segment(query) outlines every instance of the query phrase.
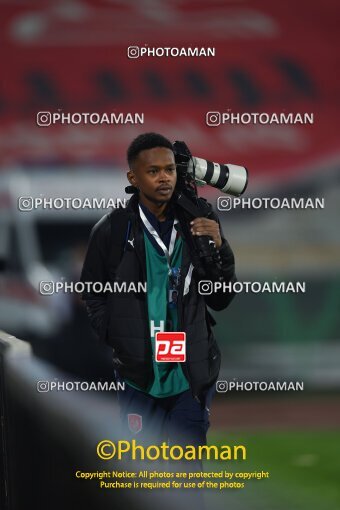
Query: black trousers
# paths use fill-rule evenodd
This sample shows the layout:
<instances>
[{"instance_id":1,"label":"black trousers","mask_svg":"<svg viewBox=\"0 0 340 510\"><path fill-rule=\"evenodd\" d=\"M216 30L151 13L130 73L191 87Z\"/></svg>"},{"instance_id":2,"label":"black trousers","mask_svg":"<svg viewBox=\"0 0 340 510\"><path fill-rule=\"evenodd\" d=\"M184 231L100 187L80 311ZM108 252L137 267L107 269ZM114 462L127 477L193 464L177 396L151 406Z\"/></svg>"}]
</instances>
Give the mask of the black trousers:
<instances>
[{"instance_id":1,"label":"black trousers","mask_svg":"<svg viewBox=\"0 0 340 510\"><path fill-rule=\"evenodd\" d=\"M171 446L178 445L184 448L188 445L196 446L207 445L207 432L210 425L209 419L211 402L215 391L215 385L211 386L207 391L201 403L194 399L190 390L181 393L170 397L156 398L133 388L125 382L125 391L118 392L118 399L120 410L121 424L120 439L131 441L135 439L137 443L145 446L150 445L159 445L164 442ZM188 489L181 491L175 491L168 489L168 497L176 497L172 504L179 509L194 506L196 510L205 510L203 494L197 489ZM145 462L145 469L173 471L199 472L203 470L202 461L198 459L194 461L171 461L155 463L151 462ZM121 382L123 381L116 372L116 379Z\"/></svg>"},{"instance_id":2,"label":"black trousers","mask_svg":"<svg viewBox=\"0 0 340 510\"><path fill-rule=\"evenodd\" d=\"M151 441L153 444L165 441L170 445L185 445L189 444L195 446L207 444L207 433L209 426L210 406L215 390L215 384L207 391L202 402L198 402L192 395L190 389L177 395L163 398L156 398L134 388L125 383L125 391L118 392L118 398L122 427L122 433L125 439L135 439L142 443ZM117 381L122 381L117 373L116 374Z\"/></svg>"}]
</instances>

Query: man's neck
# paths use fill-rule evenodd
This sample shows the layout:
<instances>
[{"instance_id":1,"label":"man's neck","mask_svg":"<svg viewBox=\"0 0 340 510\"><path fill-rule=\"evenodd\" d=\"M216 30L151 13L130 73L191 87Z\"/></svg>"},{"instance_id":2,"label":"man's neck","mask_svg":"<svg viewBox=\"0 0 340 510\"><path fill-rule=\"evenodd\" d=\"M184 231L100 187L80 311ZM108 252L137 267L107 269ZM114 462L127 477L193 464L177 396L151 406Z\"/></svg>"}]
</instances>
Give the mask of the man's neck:
<instances>
[{"instance_id":1,"label":"man's neck","mask_svg":"<svg viewBox=\"0 0 340 510\"><path fill-rule=\"evenodd\" d=\"M148 199L144 196L140 195L139 200L144 206L148 208L151 213L156 217L158 221L164 221L166 218L166 213L168 205L168 202L154 202Z\"/></svg>"}]
</instances>

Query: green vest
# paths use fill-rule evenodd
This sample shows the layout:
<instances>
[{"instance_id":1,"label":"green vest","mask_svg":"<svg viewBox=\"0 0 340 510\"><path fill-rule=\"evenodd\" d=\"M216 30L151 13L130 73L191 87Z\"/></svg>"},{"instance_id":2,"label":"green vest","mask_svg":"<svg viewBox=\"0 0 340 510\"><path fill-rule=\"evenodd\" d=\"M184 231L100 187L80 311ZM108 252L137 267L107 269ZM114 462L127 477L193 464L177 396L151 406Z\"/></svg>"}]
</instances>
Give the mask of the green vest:
<instances>
[{"instance_id":1,"label":"green vest","mask_svg":"<svg viewBox=\"0 0 340 510\"><path fill-rule=\"evenodd\" d=\"M166 255L160 255L156 250L144 232L144 238L146 258L147 280L147 292L148 314L149 326L153 319L155 328L160 328L163 321L165 331L177 331L178 318L177 315L177 307L171 308L168 303L169 286L168 267ZM164 362L159 363L155 361L155 338L151 334L151 326L150 333L152 348L152 352L154 380L150 388L146 392L153 397L163 398L178 394L189 389L189 384L184 374L180 363L173 362L168 363ZM182 259L182 250L183 242L180 237L176 240L171 259L170 267L180 267ZM126 381L130 385L140 390L136 385ZM156 332L162 330L156 329Z\"/></svg>"}]
</instances>

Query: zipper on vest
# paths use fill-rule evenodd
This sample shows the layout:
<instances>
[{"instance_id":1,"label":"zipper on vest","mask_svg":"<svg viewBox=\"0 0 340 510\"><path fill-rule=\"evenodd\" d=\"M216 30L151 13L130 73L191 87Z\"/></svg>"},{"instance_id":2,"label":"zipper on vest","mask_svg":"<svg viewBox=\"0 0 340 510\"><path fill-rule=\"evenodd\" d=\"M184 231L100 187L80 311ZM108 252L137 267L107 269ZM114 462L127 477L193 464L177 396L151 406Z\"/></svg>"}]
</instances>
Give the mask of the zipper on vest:
<instances>
[{"instance_id":1,"label":"zipper on vest","mask_svg":"<svg viewBox=\"0 0 340 510\"><path fill-rule=\"evenodd\" d=\"M183 320L184 312L183 300L186 298L183 296L184 286L184 279L182 278L181 286L179 294L179 297L177 305L178 323L178 331L179 331L183 330L183 326L184 322ZM191 379L191 375L188 362L183 363L184 367L183 368L186 373L189 384L192 393L193 395L193 389ZM197 395L194 395L194 399L200 403L200 401Z\"/></svg>"}]
</instances>

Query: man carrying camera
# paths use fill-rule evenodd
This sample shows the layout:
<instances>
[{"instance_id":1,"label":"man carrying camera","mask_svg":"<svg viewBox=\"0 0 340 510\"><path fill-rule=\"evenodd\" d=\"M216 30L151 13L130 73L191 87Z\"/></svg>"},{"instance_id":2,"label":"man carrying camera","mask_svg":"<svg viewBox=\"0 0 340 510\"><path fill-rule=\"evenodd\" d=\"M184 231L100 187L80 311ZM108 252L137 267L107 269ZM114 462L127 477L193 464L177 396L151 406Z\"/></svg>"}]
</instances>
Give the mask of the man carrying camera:
<instances>
[{"instance_id":1,"label":"man carrying camera","mask_svg":"<svg viewBox=\"0 0 340 510\"><path fill-rule=\"evenodd\" d=\"M125 391L119 393L119 405L124 428L133 437L139 440L146 438L178 445L204 445L209 424L209 408L220 367L220 352L211 328L215 323L207 308L221 310L227 307L233 297L233 292L213 292L207 296L199 293L199 279L216 280L216 268L206 267L204 278L194 265L193 247L198 236L208 236L219 262L219 282L235 282L234 259L232 251L224 237L217 216L210 210L209 217L188 218L177 202L178 193L176 165L173 146L169 140L156 133L147 133L139 136L131 143L127 153L129 168L127 175L130 185L126 191L134 193L125 209L118 209L103 217L92 230L81 279L87 282L126 282L129 289L132 283L146 282L147 292L129 292L98 295L90 292L84 295L91 323L101 339L112 347L114 352L113 360L116 378L125 382ZM156 332L185 332L185 362L156 362L155 342Z\"/></svg>"}]
</instances>

